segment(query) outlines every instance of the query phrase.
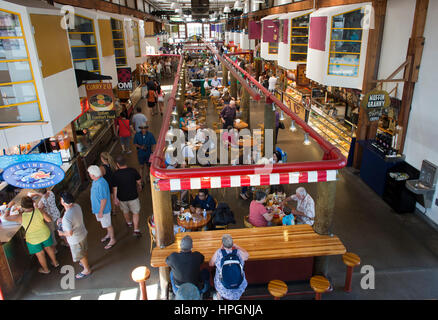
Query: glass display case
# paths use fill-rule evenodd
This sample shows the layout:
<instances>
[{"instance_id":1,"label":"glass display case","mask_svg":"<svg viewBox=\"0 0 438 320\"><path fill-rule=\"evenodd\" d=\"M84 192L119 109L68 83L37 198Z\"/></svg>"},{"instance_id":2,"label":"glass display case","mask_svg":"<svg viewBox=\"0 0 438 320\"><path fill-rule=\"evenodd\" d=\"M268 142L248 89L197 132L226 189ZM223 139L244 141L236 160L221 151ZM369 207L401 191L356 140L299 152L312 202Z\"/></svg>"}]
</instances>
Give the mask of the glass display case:
<instances>
[{"instance_id":1,"label":"glass display case","mask_svg":"<svg viewBox=\"0 0 438 320\"><path fill-rule=\"evenodd\" d=\"M299 116L302 120L307 121L307 114L310 107L310 98L311 92L309 88L303 87L293 87L294 83L292 80L288 80L288 85L284 93L283 98L283 102L295 113Z\"/></svg>"}]
</instances>

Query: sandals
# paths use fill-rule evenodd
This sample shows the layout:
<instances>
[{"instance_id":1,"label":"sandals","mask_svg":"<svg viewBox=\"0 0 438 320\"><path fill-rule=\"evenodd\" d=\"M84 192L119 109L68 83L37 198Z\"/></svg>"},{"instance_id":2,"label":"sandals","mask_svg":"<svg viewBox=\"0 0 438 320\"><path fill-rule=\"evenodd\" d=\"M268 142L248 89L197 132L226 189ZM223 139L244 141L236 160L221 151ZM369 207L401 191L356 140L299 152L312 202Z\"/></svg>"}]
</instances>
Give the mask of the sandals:
<instances>
[{"instance_id":1,"label":"sandals","mask_svg":"<svg viewBox=\"0 0 438 320\"><path fill-rule=\"evenodd\" d=\"M107 244L104 248L105 250L109 250L110 249L116 245L116 243L112 244Z\"/></svg>"},{"instance_id":2,"label":"sandals","mask_svg":"<svg viewBox=\"0 0 438 320\"><path fill-rule=\"evenodd\" d=\"M79 280L82 279L87 278L90 274L91 276L91 271L89 274L85 274L81 272L77 273L79 274L76 274L75 278Z\"/></svg>"},{"instance_id":3,"label":"sandals","mask_svg":"<svg viewBox=\"0 0 438 320\"><path fill-rule=\"evenodd\" d=\"M109 237L105 237L101 239L102 244L103 243L109 240L111 238Z\"/></svg>"},{"instance_id":4,"label":"sandals","mask_svg":"<svg viewBox=\"0 0 438 320\"><path fill-rule=\"evenodd\" d=\"M138 238L140 238L142 235L140 231L138 230L134 231L134 234L133 235Z\"/></svg>"},{"instance_id":5,"label":"sandals","mask_svg":"<svg viewBox=\"0 0 438 320\"><path fill-rule=\"evenodd\" d=\"M49 274L50 272L50 270L47 271L47 272L42 269L44 268L39 268L38 271L39 273L44 274Z\"/></svg>"},{"instance_id":6,"label":"sandals","mask_svg":"<svg viewBox=\"0 0 438 320\"><path fill-rule=\"evenodd\" d=\"M52 263L51 262L52 267L57 268L61 265L58 263L56 265Z\"/></svg>"}]
</instances>

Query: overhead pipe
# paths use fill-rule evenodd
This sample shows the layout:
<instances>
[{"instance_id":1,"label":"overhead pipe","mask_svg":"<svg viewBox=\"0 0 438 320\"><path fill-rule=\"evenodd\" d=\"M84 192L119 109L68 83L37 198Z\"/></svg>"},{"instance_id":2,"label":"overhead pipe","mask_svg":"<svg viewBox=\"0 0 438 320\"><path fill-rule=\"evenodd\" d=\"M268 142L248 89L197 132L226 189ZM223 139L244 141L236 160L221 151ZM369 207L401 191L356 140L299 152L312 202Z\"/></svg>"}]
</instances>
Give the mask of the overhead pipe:
<instances>
[{"instance_id":1,"label":"overhead pipe","mask_svg":"<svg viewBox=\"0 0 438 320\"><path fill-rule=\"evenodd\" d=\"M194 178L243 175L251 175L262 172L264 165L252 165L222 166L197 168L169 169L164 168L165 136L168 130L172 111L175 103L175 99L182 62L183 56L181 56L171 95L169 99L161 130L157 142L156 148L151 158L151 174L158 179L175 179ZM240 71L254 84L260 89L293 119L318 142L325 153L324 160L293 163L273 164L270 173L284 173L306 171L329 170L339 170L346 166L346 160L339 150L326 141L311 128L274 97L252 77L245 71L241 69ZM218 56L217 52L210 47L208 48Z\"/></svg>"}]
</instances>

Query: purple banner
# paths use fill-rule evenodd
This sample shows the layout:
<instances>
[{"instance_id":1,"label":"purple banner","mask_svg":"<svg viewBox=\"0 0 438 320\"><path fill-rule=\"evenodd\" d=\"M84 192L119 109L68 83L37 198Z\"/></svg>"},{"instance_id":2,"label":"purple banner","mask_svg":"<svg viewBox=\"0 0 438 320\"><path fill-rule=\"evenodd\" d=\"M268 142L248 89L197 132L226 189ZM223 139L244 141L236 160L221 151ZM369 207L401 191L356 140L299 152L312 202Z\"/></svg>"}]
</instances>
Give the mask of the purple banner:
<instances>
[{"instance_id":1,"label":"purple banner","mask_svg":"<svg viewBox=\"0 0 438 320\"><path fill-rule=\"evenodd\" d=\"M279 25L278 21L270 20L263 20L263 42L278 42L279 34Z\"/></svg>"},{"instance_id":2,"label":"purple banner","mask_svg":"<svg viewBox=\"0 0 438 320\"><path fill-rule=\"evenodd\" d=\"M286 20L282 20L283 24L283 37L282 42L286 44L288 43L288 25L289 19L284 19Z\"/></svg>"},{"instance_id":3,"label":"purple banner","mask_svg":"<svg viewBox=\"0 0 438 320\"><path fill-rule=\"evenodd\" d=\"M249 24L249 39L254 39L258 40L261 39L261 23L256 21L250 21Z\"/></svg>"},{"instance_id":4,"label":"purple banner","mask_svg":"<svg viewBox=\"0 0 438 320\"><path fill-rule=\"evenodd\" d=\"M322 16L324 17L311 17L310 21L309 34L309 48L315 49L316 50L325 51L325 46L327 30L327 16Z\"/></svg>"}]
</instances>

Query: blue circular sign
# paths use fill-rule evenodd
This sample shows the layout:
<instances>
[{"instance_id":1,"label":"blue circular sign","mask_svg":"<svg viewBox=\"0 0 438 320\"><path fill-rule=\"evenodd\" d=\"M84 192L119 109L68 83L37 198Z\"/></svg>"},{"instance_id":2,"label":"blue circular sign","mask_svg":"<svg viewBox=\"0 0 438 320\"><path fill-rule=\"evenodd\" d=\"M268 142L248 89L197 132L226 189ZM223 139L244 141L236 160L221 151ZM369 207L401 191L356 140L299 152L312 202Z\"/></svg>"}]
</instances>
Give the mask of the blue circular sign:
<instances>
[{"instance_id":1,"label":"blue circular sign","mask_svg":"<svg viewBox=\"0 0 438 320\"><path fill-rule=\"evenodd\" d=\"M6 168L3 173L3 178L8 184L25 189L35 189L46 188L55 185L64 179L65 173L60 167L52 163L41 161L29 161L27 162L17 163Z\"/></svg>"}]
</instances>

